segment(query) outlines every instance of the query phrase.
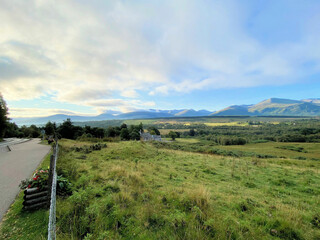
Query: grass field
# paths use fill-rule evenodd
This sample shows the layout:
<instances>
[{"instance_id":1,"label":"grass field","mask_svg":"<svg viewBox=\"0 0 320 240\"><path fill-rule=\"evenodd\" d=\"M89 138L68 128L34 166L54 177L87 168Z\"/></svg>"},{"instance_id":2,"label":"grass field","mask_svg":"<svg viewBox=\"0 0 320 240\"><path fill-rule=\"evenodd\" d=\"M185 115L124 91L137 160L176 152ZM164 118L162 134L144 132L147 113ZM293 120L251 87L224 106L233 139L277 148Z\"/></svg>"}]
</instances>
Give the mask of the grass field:
<instances>
[{"instance_id":1,"label":"grass field","mask_svg":"<svg viewBox=\"0 0 320 240\"><path fill-rule=\"evenodd\" d=\"M73 195L67 198L59 198L57 208L57 239L265 239L320 239L320 178L319 174L320 162L313 160L299 160L295 158L303 154L309 154L308 158L319 157L319 144L299 144L306 152L294 151L301 148L280 149L270 143L251 144L237 147L245 147L247 151L261 151L267 153L278 151L287 158L262 159L254 157L246 157L238 158L168 149L164 148L156 148L154 144L131 141L127 142L109 143L107 148L89 153L74 151L75 146L91 145L86 143L63 139L58 164L59 172L71 180L74 188ZM21 195L7 216L0 232L0 239L46 239L46 211L42 210L34 213L25 213L21 211ZM191 144L189 139L182 139L179 144ZM200 142L195 139L191 139L193 145ZM224 146L231 149L237 146ZM31 222L33 227L28 227Z\"/></svg>"},{"instance_id":2,"label":"grass field","mask_svg":"<svg viewBox=\"0 0 320 240\"><path fill-rule=\"evenodd\" d=\"M128 125L137 125L141 123L144 125L159 125L157 124L174 125L181 124L187 126L194 124L205 124L208 126L225 126L229 124L232 126L236 125L239 123L246 125L248 121L254 121L252 122L258 121L266 123L270 123L279 124L277 123L292 121L304 119L310 119L310 117L253 117L255 116L249 117L245 117L233 116L225 117L214 116L210 117L184 117L166 118L144 119L113 120L94 121L82 122L75 122L75 125L82 126L101 127L106 128L110 126L119 126L123 123L126 123Z\"/></svg>"},{"instance_id":3,"label":"grass field","mask_svg":"<svg viewBox=\"0 0 320 240\"><path fill-rule=\"evenodd\" d=\"M246 126L249 124L245 122L206 122L208 123L203 123L207 126L215 127L216 126Z\"/></svg>"},{"instance_id":4,"label":"grass field","mask_svg":"<svg viewBox=\"0 0 320 240\"><path fill-rule=\"evenodd\" d=\"M170 131L179 132L181 132L179 133L190 131L187 129L159 129L159 130L162 136L163 135L167 135Z\"/></svg>"}]
</instances>

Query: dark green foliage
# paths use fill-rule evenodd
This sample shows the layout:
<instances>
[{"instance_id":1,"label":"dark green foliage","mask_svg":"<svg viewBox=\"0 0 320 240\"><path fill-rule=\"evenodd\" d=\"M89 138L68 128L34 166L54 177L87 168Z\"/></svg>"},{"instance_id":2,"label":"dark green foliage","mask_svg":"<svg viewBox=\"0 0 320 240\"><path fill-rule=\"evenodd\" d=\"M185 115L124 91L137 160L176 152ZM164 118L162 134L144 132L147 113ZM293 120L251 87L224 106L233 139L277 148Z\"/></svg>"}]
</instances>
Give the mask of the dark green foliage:
<instances>
[{"instance_id":1,"label":"dark green foliage","mask_svg":"<svg viewBox=\"0 0 320 240\"><path fill-rule=\"evenodd\" d=\"M40 137L41 133L40 132L41 128L39 128L35 125L32 125L28 127L26 126L21 126L20 128L14 123L8 122L7 125L6 131L4 136L6 137L10 137L29 138L35 138Z\"/></svg>"},{"instance_id":2,"label":"dark green foliage","mask_svg":"<svg viewBox=\"0 0 320 240\"><path fill-rule=\"evenodd\" d=\"M168 135L172 140L176 140L174 139L178 137L177 136L176 132L172 131L171 130L168 134Z\"/></svg>"},{"instance_id":3,"label":"dark green foliage","mask_svg":"<svg viewBox=\"0 0 320 240\"><path fill-rule=\"evenodd\" d=\"M73 139L74 139L75 136L74 127L70 119L68 119L62 123L58 128L58 132L61 136L62 138ZM81 133L80 137L82 135Z\"/></svg>"},{"instance_id":4,"label":"dark green foliage","mask_svg":"<svg viewBox=\"0 0 320 240\"><path fill-rule=\"evenodd\" d=\"M207 140L211 140L217 143L224 145L242 145L248 142L254 142L263 140L266 141L291 142L320 142L320 121L315 119L313 120L302 120L296 121L294 125L290 122L285 122L278 124L260 123L259 127L248 125L250 126L223 126L211 127L198 125L198 136L201 129L201 136ZM313 126L312 131L310 130L301 132L301 128L305 128L307 126Z\"/></svg>"},{"instance_id":5,"label":"dark green foliage","mask_svg":"<svg viewBox=\"0 0 320 240\"><path fill-rule=\"evenodd\" d=\"M304 239L301 235L299 229L295 229L291 226L289 222L284 221L286 220L279 221L281 220L275 220L273 224L271 231L270 229L270 234L281 239L292 240L297 240Z\"/></svg>"},{"instance_id":6,"label":"dark green foliage","mask_svg":"<svg viewBox=\"0 0 320 240\"><path fill-rule=\"evenodd\" d=\"M72 194L72 190L71 186L72 186L70 182L67 178L58 175L57 178L57 194L60 196L67 196Z\"/></svg>"},{"instance_id":7,"label":"dark green foliage","mask_svg":"<svg viewBox=\"0 0 320 240\"><path fill-rule=\"evenodd\" d=\"M59 133L62 138L73 139L83 138L82 139L93 137L91 138L100 138L100 139L105 137L105 130L101 128L97 128L97 127L92 128L89 126L82 127L78 126L74 126L70 119L68 119L62 123L58 128L57 131Z\"/></svg>"},{"instance_id":8,"label":"dark green foliage","mask_svg":"<svg viewBox=\"0 0 320 240\"><path fill-rule=\"evenodd\" d=\"M1 140L5 133L7 128L8 120L9 120L7 116L8 115L8 111L5 100L3 98L0 92L0 140Z\"/></svg>"},{"instance_id":9,"label":"dark green foliage","mask_svg":"<svg viewBox=\"0 0 320 240\"><path fill-rule=\"evenodd\" d=\"M221 136L223 137L219 137L211 138L211 140L218 144L223 145L245 145L247 141L245 141L247 140L241 137L231 137Z\"/></svg>"},{"instance_id":10,"label":"dark green foliage","mask_svg":"<svg viewBox=\"0 0 320 240\"><path fill-rule=\"evenodd\" d=\"M194 129L190 129L189 132L190 137L191 136L195 136L195 134L196 134Z\"/></svg>"},{"instance_id":11,"label":"dark green foliage","mask_svg":"<svg viewBox=\"0 0 320 240\"><path fill-rule=\"evenodd\" d=\"M140 136L139 132L133 131L130 133L130 139L133 140L140 140Z\"/></svg>"},{"instance_id":12,"label":"dark green foliage","mask_svg":"<svg viewBox=\"0 0 320 240\"><path fill-rule=\"evenodd\" d=\"M106 144L98 143L96 144L95 144L88 146L87 145L80 147L75 147L71 149L74 150L77 152L90 153L93 151L98 151L102 149L102 148L106 148L107 146Z\"/></svg>"},{"instance_id":13,"label":"dark green foliage","mask_svg":"<svg viewBox=\"0 0 320 240\"><path fill-rule=\"evenodd\" d=\"M24 137L24 135L20 130L18 126L14 123L9 122L8 121L6 130L4 136L4 137L8 138L13 137Z\"/></svg>"},{"instance_id":14,"label":"dark green foliage","mask_svg":"<svg viewBox=\"0 0 320 240\"><path fill-rule=\"evenodd\" d=\"M320 229L320 214L317 214L312 218L311 223L314 227Z\"/></svg>"},{"instance_id":15,"label":"dark green foliage","mask_svg":"<svg viewBox=\"0 0 320 240\"><path fill-rule=\"evenodd\" d=\"M33 125L29 126L31 127L22 126L20 129L20 132L22 132L22 136L24 137L28 137L35 138L40 136L40 130L37 126Z\"/></svg>"},{"instance_id":16,"label":"dark green foliage","mask_svg":"<svg viewBox=\"0 0 320 240\"><path fill-rule=\"evenodd\" d=\"M308 151L305 151L303 147L289 146L280 146L276 148L283 149L299 152L303 152L305 153Z\"/></svg>"},{"instance_id":17,"label":"dark green foliage","mask_svg":"<svg viewBox=\"0 0 320 240\"><path fill-rule=\"evenodd\" d=\"M149 128L148 126L148 132L152 135L160 135L160 131L154 126L150 126Z\"/></svg>"},{"instance_id":18,"label":"dark green foliage","mask_svg":"<svg viewBox=\"0 0 320 240\"><path fill-rule=\"evenodd\" d=\"M120 134L121 141L122 140L130 140L130 133L128 129L126 128L122 128Z\"/></svg>"},{"instance_id":19,"label":"dark green foliage","mask_svg":"<svg viewBox=\"0 0 320 240\"><path fill-rule=\"evenodd\" d=\"M55 132L57 128L56 129L56 125L55 123L51 123L50 120L45 126L44 128L45 132L45 133L47 136L54 135Z\"/></svg>"}]
</instances>

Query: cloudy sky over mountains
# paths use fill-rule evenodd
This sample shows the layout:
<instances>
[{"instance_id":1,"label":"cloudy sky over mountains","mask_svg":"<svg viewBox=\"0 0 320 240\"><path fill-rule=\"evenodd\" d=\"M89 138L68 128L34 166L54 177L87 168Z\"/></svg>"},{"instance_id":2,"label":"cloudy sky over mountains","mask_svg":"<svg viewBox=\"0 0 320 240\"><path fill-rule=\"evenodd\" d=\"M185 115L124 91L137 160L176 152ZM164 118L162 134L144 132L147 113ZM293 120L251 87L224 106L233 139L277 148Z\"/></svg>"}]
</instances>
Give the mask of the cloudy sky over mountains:
<instances>
[{"instance_id":1,"label":"cloudy sky over mountains","mask_svg":"<svg viewBox=\"0 0 320 240\"><path fill-rule=\"evenodd\" d=\"M41 116L59 113L95 114L112 109L123 111L153 108L166 109L187 108L217 110L228 105L253 103L271 97L281 97L298 99L314 97L319 97L320 83L320 2L316 0L226 1L193 0L161 1L100 1L66 0L62 1L40 0L0 0L0 90L8 104L12 117L25 116Z\"/></svg>"}]
</instances>

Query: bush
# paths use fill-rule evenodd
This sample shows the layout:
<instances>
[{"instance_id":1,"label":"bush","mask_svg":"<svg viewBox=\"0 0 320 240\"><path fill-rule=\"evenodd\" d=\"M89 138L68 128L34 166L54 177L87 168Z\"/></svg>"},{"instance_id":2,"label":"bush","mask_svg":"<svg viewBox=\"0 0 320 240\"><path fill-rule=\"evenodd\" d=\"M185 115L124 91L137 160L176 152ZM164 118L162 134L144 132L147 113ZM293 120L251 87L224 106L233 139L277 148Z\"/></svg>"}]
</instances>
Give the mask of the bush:
<instances>
[{"instance_id":1,"label":"bush","mask_svg":"<svg viewBox=\"0 0 320 240\"><path fill-rule=\"evenodd\" d=\"M245 145L247 142L247 140L241 137L228 137L222 136L220 137L212 137L211 140L221 145Z\"/></svg>"}]
</instances>

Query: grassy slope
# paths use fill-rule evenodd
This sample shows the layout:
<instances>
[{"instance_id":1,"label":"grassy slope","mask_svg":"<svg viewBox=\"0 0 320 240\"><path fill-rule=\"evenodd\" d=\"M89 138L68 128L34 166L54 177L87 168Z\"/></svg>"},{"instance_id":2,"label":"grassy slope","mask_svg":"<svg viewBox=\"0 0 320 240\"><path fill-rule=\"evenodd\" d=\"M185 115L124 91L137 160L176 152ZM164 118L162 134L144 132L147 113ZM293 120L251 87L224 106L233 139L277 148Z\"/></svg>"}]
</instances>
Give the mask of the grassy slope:
<instances>
[{"instance_id":1,"label":"grassy slope","mask_svg":"<svg viewBox=\"0 0 320 240\"><path fill-rule=\"evenodd\" d=\"M48 210L44 209L39 210L35 212L27 212L22 210L23 196L23 192L21 191L16 200L11 206L8 212L4 218L0 226L0 239L21 240L47 239L48 216L49 216ZM47 168L50 163L50 155L48 154L40 165L40 168Z\"/></svg>"},{"instance_id":2,"label":"grassy slope","mask_svg":"<svg viewBox=\"0 0 320 240\"><path fill-rule=\"evenodd\" d=\"M283 158L288 159L292 162L296 159L301 158L309 161L304 162L305 165L311 164L312 166L317 160L319 165L320 157L320 143L294 143L278 142L254 143L243 145L226 145L228 146L218 145L209 141L205 141L193 138L177 138L174 142L170 143L166 143L164 147L175 149L180 149L189 150L193 152L210 152L210 149L218 149L237 152L250 153L260 154L273 156L279 158ZM298 148L302 148L301 152L285 149L289 147ZM167 141L171 141L171 138L162 138Z\"/></svg>"},{"instance_id":3,"label":"grassy slope","mask_svg":"<svg viewBox=\"0 0 320 240\"><path fill-rule=\"evenodd\" d=\"M258 153L274 155L279 156L283 156L291 158L304 157L308 159L318 159L320 162L320 143L294 143L274 142L266 142L268 143L252 144L248 144L244 146L235 145L231 146L220 146L218 147L222 149L235 150L240 150L254 152ZM282 149L281 147L285 147L287 146L302 147L304 152L299 152L291 150Z\"/></svg>"},{"instance_id":4,"label":"grassy slope","mask_svg":"<svg viewBox=\"0 0 320 240\"><path fill-rule=\"evenodd\" d=\"M136 142L109 143L107 148L87 154L73 151L70 147L91 144L72 141L61 141L62 151L58 164L59 172L69 177L73 183L75 190L73 196L66 199L59 199L57 207L57 221L58 239L204 239L320 239L320 229L311 224L313 218L320 213L320 190L319 161L309 165L304 161L285 159L234 158L165 149L157 149L151 144ZM25 231L33 232L44 236L46 211L26 215L19 210L21 204L18 199L8 215L0 236L10 236L14 239L42 239L38 237L34 238L17 237ZM25 223L31 219L39 221L36 230L29 231ZM13 226L18 229L12 231Z\"/></svg>"},{"instance_id":5,"label":"grassy slope","mask_svg":"<svg viewBox=\"0 0 320 240\"><path fill-rule=\"evenodd\" d=\"M231 238L244 239L267 239L280 237L286 239L313 239L320 236L319 230L310 224L315 214L320 211L319 190L320 178L316 167L305 167L303 161L294 160L294 165L288 160L276 163L274 158L269 164L268 160L239 159L162 149L156 149L151 145L137 142L108 143L108 148L88 154L78 153L67 150L59 161L59 165L73 181L77 192L67 200L60 200L58 206L58 239L84 238L93 239L205 239L213 237L223 239ZM69 147L79 143L68 141L62 144Z\"/></svg>"}]
</instances>

